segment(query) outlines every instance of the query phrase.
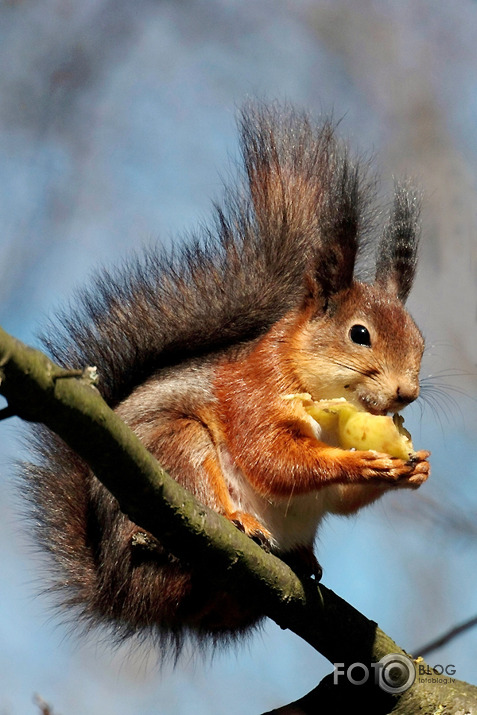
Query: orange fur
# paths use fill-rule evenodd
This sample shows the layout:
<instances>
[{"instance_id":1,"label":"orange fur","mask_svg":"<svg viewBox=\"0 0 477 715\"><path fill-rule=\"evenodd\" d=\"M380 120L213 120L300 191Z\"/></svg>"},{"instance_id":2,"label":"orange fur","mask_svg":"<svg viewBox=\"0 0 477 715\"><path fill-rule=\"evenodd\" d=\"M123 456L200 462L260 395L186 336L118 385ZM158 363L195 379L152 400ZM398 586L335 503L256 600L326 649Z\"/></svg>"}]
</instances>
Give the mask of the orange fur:
<instances>
[{"instance_id":1,"label":"orange fur","mask_svg":"<svg viewBox=\"0 0 477 715\"><path fill-rule=\"evenodd\" d=\"M383 487L402 486L417 487L428 477L427 453L422 452L418 461L412 464L374 452L347 451L324 444L309 435L292 405L282 398L290 393L307 391L310 387L300 380L300 361L312 359L301 348L303 336L310 326L311 310L302 312L289 314L273 328L255 347L247 357L234 362L226 359L217 368L214 389L217 399L223 434L234 463L242 470L254 490L265 497L281 499L308 493L333 485L366 485L365 489L340 490L334 507L342 513L354 511L383 494Z\"/></svg>"}]
</instances>

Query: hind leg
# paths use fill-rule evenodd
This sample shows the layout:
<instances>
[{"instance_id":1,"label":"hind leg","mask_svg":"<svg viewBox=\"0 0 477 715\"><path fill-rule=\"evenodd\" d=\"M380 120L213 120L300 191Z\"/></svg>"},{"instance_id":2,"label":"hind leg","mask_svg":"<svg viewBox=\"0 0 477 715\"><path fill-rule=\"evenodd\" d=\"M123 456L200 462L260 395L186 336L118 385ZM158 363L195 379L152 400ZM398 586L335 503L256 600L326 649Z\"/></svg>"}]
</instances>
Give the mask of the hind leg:
<instances>
[{"instance_id":1,"label":"hind leg","mask_svg":"<svg viewBox=\"0 0 477 715\"><path fill-rule=\"evenodd\" d=\"M183 486L194 494L199 501L223 515L251 538L266 548L270 548L271 534L254 516L239 510L232 497L221 466L216 446L207 427L198 419L184 417L167 420L163 417L155 422L148 435L139 435L148 448L167 472Z\"/></svg>"}]
</instances>

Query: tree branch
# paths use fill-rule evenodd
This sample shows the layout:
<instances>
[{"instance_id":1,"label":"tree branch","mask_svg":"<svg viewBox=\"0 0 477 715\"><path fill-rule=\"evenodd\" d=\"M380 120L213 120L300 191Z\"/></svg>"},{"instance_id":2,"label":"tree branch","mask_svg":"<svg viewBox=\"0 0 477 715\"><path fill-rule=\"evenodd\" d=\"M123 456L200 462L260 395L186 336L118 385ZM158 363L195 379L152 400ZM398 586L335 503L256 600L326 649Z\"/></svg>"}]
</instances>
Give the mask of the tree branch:
<instances>
[{"instance_id":1,"label":"tree branch","mask_svg":"<svg viewBox=\"0 0 477 715\"><path fill-rule=\"evenodd\" d=\"M106 404L94 386L94 370L68 372L56 365L42 353L22 344L0 328L0 392L8 401L5 416L14 414L27 421L41 422L56 433L85 460L97 476L118 501L121 509L132 521L159 538L166 548L180 559L191 560L232 588L249 588L267 616L300 636L333 663L342 663L344 668L356 663L371 665L390 653L405 655L403 651L373 623L328 589L310 579L302 580L280 559L267 553L220 515L197 502L194 497L165 473L154 458L132 432ZM438 688L416 681L413 687L401 695L389 694L370 680L367 687L351 687L344 677L335 685L330 675L310 694L296 703L276 712L312 713L332 702L334 711L340 710L336 703L365 704L367 712L435 712L425 707L431 702L454 704L458 701L477 706L477 688L456 681L452 688ZM413 709L399 711L408 703Z\"/></svg>"}]
</instances>

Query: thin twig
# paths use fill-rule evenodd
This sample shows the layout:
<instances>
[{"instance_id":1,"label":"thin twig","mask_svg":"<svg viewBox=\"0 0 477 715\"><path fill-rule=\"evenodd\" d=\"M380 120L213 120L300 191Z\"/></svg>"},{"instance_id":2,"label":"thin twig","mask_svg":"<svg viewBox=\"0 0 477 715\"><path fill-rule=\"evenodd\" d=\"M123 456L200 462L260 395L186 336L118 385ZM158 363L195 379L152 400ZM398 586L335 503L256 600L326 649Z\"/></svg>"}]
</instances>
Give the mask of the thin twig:
<instances>
[{"instance_id":1,"label":"thin twig","mask_svg":"<svg viewBox=\"0 0 477 715\"><path fill-rule=\"evenodd\" d=\"M413 651L421 656L427 656L429 653L446 644L459 635L477 625L477 616L474 617L450 629L439 637L420 648Z\"/></svg>"}]
</instances>

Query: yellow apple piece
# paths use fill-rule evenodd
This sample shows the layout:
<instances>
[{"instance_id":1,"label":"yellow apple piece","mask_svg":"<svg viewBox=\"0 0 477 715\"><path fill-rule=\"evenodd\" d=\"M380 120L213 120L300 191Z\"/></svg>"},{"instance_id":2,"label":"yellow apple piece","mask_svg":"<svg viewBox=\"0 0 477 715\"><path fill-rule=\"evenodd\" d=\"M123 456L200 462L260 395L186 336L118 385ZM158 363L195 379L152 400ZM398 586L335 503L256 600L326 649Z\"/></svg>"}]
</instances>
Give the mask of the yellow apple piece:
<instances>
[{"instance_id":1,"label":"yellow apple piece","mask_svg":"<svg viewBox=\"0 0 477 715\"><path fill-rule=\"evenodd\" d=\"M322 441L327 441L330 437L335 444L343 449L372 450L384 453L407 461L412 458L415 453L409 432L403 427L403 418L396 413L393 417L385 415L374 415L358 408L343 398L331 400L314 401L305 393L292 395L288 397L301 401L304 409L320 426L322 431Z\"/></svg>"}]
</instances>

